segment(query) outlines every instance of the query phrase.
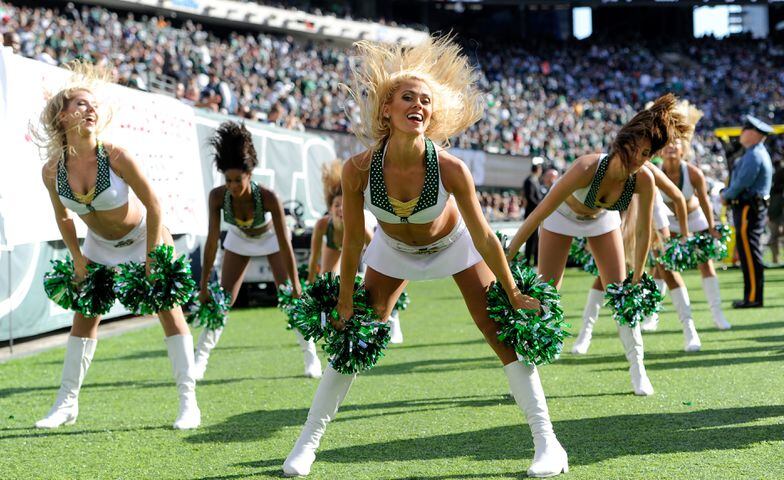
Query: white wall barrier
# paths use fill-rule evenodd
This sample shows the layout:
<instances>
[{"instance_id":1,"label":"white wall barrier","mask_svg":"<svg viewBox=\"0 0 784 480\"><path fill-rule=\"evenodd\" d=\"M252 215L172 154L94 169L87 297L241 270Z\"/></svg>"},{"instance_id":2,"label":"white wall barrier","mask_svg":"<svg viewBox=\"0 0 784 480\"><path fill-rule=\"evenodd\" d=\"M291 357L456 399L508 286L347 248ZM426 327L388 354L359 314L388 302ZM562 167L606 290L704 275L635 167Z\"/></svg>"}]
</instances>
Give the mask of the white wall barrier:
<instances>
[{"instance_id":1,"label":"white wall barrier","mask_svg":"<svg viewBox=\"0 0 784 480\"><path fill-rule=\"evenodd\" d=\"M68 253L60 239L46 190L41 181L42 160L30 132L30 125L36 125L47 98L66 84L68 73L61 69L11 54L8 49L0 49L0 144L4 145L0 159L0 341L34 335L70 326L71 315L48 300L43 292L42 279L51 259L62 258ZM230 118L196 111L172 98L137 91L114 85L109 85L99 91L99 102L112 108L112 121L101 138L126 148L139 163L161 202L165 224L175 236L178 252L195 252L207 232L207 192L222 181L213 165L207 141L219 123ZM336 157L332 141L320 136L289 131L254 123L248 123L261 162L253 177L274 189L282 200L298 200L305 208L306 220L312 221L324 211L320 180L320 165ZM106 317L127 314L119 304ZM77 219L79 238L85 233L85 226Z\"/></svg>"}]
</instances>

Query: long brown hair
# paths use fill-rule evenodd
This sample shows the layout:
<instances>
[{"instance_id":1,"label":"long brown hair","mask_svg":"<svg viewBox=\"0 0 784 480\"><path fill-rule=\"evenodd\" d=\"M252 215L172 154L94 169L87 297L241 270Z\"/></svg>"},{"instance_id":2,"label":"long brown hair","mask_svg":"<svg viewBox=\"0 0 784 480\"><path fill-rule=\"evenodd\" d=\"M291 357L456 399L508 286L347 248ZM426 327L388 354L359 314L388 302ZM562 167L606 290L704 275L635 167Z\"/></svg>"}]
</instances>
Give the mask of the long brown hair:
<instances>
[{"instance_id":1,"label":"long brown hair","mask_svg":"<svg viewBox=\"0 0 784 480\"><path fill-rule=\"evenodd\" d=\"M330 209L335 198L342 196L342 187L341 183L342 167L342 162L339 158L333 161L322 165L322 179L327 210Z\"/></svg>"},{"instance_id":2,"label":"long brown hair","mask_svg":"<svg viewBox=\"0 0 784 480\"><path fill-rule=\"evenodd\" d=\"M681 138L689 132L691 127L683 116L676 110L677 98L671 92L660 97L648 108L639 112L628 122L623 126L616 136L612 144L612 152L618 155L624 167L629 171L634 161L634 156L639 142L645 139L650 141L652 154L662 149L668 142L670 138Z\"/></svg>"}]
</instances>

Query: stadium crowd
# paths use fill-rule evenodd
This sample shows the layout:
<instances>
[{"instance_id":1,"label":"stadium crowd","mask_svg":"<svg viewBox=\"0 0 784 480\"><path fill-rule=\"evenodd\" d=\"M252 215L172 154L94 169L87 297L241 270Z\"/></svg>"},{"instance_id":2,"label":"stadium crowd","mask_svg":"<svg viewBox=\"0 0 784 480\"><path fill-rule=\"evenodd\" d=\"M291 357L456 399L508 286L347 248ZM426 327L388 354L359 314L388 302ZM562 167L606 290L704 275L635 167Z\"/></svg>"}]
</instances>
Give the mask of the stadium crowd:
<instances>
[{"instance_id":1,"label":"stadium crowd","mask_svg":"<svg viewBox=\"0 0 784 480\"><path fill-rule=\"evenodd\" d=\"M543 157L547 163L561 170L580 155L604 149L615 130L646 102L669 90L690 100L705 112L694 145L696 157L708 176L722 180L726 175L724 151L712 128L739 124L743 114L754 113L776 124L784 115L784 53L768 42L734 38L730 41L699 39L657 45L615 42L529 43L524 46L474 45L466 50L481 69L480 85L486 92L486 117L453 142L455 146L497 153ZM177 25L162 17L121 14L98 7L66 5L62 10L22 7L0 2L0 31L6 44L16 52L57 66L79 55L113 67L118 82L146 91L150 78L173 78L176 97L192 105L296 129L317 129L346 132L357 109L340 85L348 77L352 62L348 48L331 43L301 40L287 36L259 33L232 33L222 37L189 20ZM780 159L784 142L774 136L773 160ZM502 205L505 198L486 197L486 204Z\"/></svg>"}]
</instances>

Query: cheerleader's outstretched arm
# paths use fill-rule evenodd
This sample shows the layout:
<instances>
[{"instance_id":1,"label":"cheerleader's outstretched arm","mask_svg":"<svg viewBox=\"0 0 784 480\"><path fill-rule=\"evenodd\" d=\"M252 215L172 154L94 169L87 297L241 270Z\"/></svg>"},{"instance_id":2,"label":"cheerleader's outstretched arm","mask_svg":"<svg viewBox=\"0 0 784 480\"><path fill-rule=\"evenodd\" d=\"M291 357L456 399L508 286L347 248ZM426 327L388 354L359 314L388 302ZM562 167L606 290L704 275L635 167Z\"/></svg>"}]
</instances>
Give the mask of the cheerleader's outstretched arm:
<instances>
[{"instance_id":1,"label":"cheerleader's outstretched arm","mask_svg":"<svg viewBox=\"0 0 784 480\"><path fill-rule=\"evenodd\" d=\"M464 163L454 157L442 154L442 162L441 171L444 177L445 186L454 195L457 206L466 225L475 247L506 292L514 308L539 309L539 302L531 297L523 295L516 286L509 267L505 260L502 247L483 215L476 193L476 188L470 173Z\"/></svg>"},{"instance_id":2,"label":"cheerleader's outstretched arm","mask_svg":"<svg viewBox=\"0 0 784 480\"><path fill-rule=\"evenodd\" d=\"M212 190L209 195L208 204L208 234L205 242L201 273L200 286L200 301L206 302L209 294L208 285L217 252L220 233L220 213L222 205L223 194L224 189L219 187Z\"/></svg>"},{"instance_id":3,"label":"cheerleader's outstretched arm","mask_svg":"<svg viewBox=\"0 0 784 480\"><path fill-rule=\"evenodd\" d=\"M42 178L49 194L50 200L54 210L55 219L63 241L68 249L74 262L74 271L77 280L83 279L86 275L87 260L82 253L78 241L75 224L70 212L62 203L56 190L55 178L51 171L52 167L48 164L42 168Z\"/></svg>"},{"instance_id":4,"label":"cheerleader's outstretched arm","mask_svg":"<svg viewBox=\"0 0 784 480\"><path fill-rule=\"evenodd\" d=\"M342 328L342 321L349 318L353 315L353 297L354 281L358 268L360 256L366 240L365 219L363 211L364 197L364 185L367 175L367 169L361 169L356 163L369 164L369 155L365 153L351 159L344 164L341 181L343 194L343 218L344 228L340 272L340 290L337 309L340 318L335 323L337 328Z\"/></svg>"},{"instance_id":5,"label":"cheerleader's outstretched arm","mask_svg":"<svg viewBox=\"0 0 784 480\"><path fill-rule=\"evenodd\" d=\"M308 270L308 283L312 283L319 273L320 269L319 267L320 263L323 238L327 230L328 217L322 217L315 224L311 239L311 246Z\"/></svg>"},{"instance_id":6,"label":"cheerleader's outstretched arm","mask_svg":"<svg viewBox=\"0 0 784 480\"><path fill-rule=\"evenodd\" d=\"M590 184L594 174L597 155L593 154L581 157L574 162L561 179L556 182L541 202L528 217L517 231L510 244L507 254L507 260L511 261L523 245L544 220L558 208L573 192Z\"/></svg>"},{"instance_id":7,"label":"cheerleader's outstretched arm","mask_svg":"<svg viewBox=\"0 0 784 480\"><path fill-rule=\"evenodd\" d=\"M655 187L655 183L652 172L645 168L641 168L637 174L637 178L635 187L635 191L639 196L639 203L638 216L635 235L634 264L634 275L632 281L635 283L639 282L645 270L645 265L650 245L652 229L652 216Z\"/></svg>"},{"instance_id":8,"label":"cheerleader's outstretched arm","mask_svg":"<svg viewBox=\"0 0 784 480\"><path fill-rule=\"evenodd\" d=\"M273 225L288 276L291 281L293 289L293 298L299 298L302 293L296 263L290 238L288 234L288 229L285 223L285 214L281 203L277 195L272 191L266 188L262 188L262 193L263 203L266 209L271 213Z\"/></svg>"}]
</instances>

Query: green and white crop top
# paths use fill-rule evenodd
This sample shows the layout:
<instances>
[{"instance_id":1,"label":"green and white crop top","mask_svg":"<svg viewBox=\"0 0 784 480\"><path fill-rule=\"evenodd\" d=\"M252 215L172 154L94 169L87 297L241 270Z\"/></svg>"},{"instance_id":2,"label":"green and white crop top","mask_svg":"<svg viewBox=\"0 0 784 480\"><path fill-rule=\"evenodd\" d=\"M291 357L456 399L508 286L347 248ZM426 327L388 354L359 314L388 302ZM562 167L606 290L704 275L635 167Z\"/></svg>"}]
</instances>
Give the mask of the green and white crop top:
<instances>
[{"instance_id":1,"label":"green and white crop top","mask_svg":"<svg viewBox=\"0 0 784 480\"><path fill-rule=\"evenodd\" d=\"M334 236L334 224L332 218L329 218L325 234L326 243L327 247L332 248L330 249L341 251L342 244L335 243Z\"/></svg>"},{"instance_id":2,"label":"green and white crop top","mask_svg":"<svg viewBox=\"0 0 784 480\"><path fill-rule=\"evenodd\" d=\"M368 183L364 192L364 206L380 221L386 223L399 223L426 224L434 221L443 211L450 196L440 179L440 170L437 152L434 145L430 139L425 139L425 179L422 191L419 196L406 202L402 202L389 196L387 191L383 168L387 145L373 153L371 163Z\"/></svg>"},{"instance_id":3,"label":"green and white crop top","mask_svg":"<svg viewBox=\"0 0 784 480\"><path fill-rule=\"evenodd\" d=\"M98 141L97 146L96 158L97 162L97 176L95 186L86 194L78 194L73 192L68 181L68 174L63 161L58 165L56 179L56 188L61 201L65 207L79 215L86 215L95 211L105 211L115 209L128 203L128 193L129 189L127 183L112 170L109 159L102 142Z\"/></svg>"},{"instance_id":4,"label":"green and white crop top","mask_svg":"<svg viewBox=\"0 0 784 480\"><path fill-rule=\"evenodd\" d=\"M629 176L626 181L622 192L618 200L612 205L608 207L599 207L595 205L596 198L602 181L608 169L610 156L609 154L603 154L599 160L599 164L592 180L589 186L574 191L572 195L583 204L589 208L603 208L606 210L612 210L623 211L627 209L634 193L636 182L636 173Z\"/></svg>"},{"instance_id":5,"label":"green and white crop top","mask_svg":"<svg viewBox=\"0 0 784 480\"><path fill-rule=\"evenodd\" d=\"M223 218L225 222L242 230L249 230L258 228L266 224L271 218L271 214L265 211L263 205L263 201L261 188L254 182L251 182L251 193L254 205L254 211L253 218L246 220L237 219L234 214L231 194L227 188L225 192L223 203Z\"/></svg>"},{"instance_id":6,"label":"green and white crop top","mask_svg":"<svg viewBox=\"0 0 784 480\"><path fill-rule=\"evenodd\" d=\"M688 167L685 162L680 162L680 180L678 186L685 198L686 202L690 201L694 194L694 189L689 176ZM674 202L662 191L662 195L666 203L672 204Z\"/></svg>"}]
</instances>

